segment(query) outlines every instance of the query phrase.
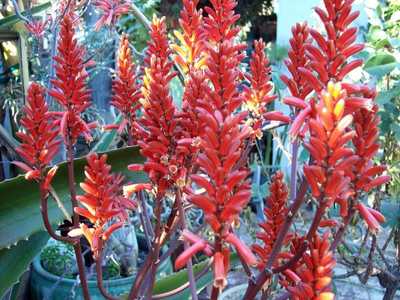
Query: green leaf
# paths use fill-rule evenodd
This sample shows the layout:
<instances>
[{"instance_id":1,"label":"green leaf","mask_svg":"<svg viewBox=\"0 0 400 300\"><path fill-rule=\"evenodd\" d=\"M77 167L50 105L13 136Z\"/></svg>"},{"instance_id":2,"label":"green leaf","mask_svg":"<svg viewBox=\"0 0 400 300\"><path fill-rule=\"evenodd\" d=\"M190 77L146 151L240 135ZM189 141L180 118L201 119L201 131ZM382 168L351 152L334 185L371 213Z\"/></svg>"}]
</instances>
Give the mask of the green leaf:
<instances>
[{"instance_id":1,"label":"green leaf","mask_svg":"<svg viewBox=\"0 0 400 300\"><path fill-rule=\"evenodd\" d=\"M26 181L23 176L19 176L13 179L4 181L0 183L0 194L2 198L0 202L0 249L7 247L18 242L43 229L39 203L39 196L37 184L31 181ZM112 171L120 173L126 176L128 180L135 182L143 182L147 180L144 172L131 172L127 170L127 165L133 163L139 163L144 162L137 147L128 147L106 152L108 155L108 162L112 167ZM70 210L70 205L67 178L67 167L65 162L60 164L56 175L53 180L52 185L65 206ZM54 201L50 199L49 202L48 212L53 224L63 221L63 216ZM84 177L83 171L86 163L86 158L79 158L74 161L75 171L75 179L77 183L83 181ZM78 190L79 194L82 191Z\"/></svg>"},{"instance_id":2,"label":"green leaf","mask_svg":"<svg viewBox=\"0 0 400 300\"><path fill-rule=\"evenodd\" d=\"M49 1L34 7L31 9L23 11L22 14L25 17L37 14L45 10L51 6L51 2ZM0 21L0 29L4 29L5 27L9 27L21 21L15 14L2 18Z\"/></svg>"},{"instance_id":3,"label":"green leaf","mask_svg":"<svg viewBox=\"0 0 400 300\"><path fill-rule=\"evenodd\" d=\"M396 58L392 55L385 53L379 53L368 59L364 66L364 70L373 76L380 78L387 74L391 72L395 69L397 65Z\"/></svg>"},{"instance_id":4,"label":"green leaf","mask_svg":"<svg viewBox=\"0 0 400 300\"><path fill-rule=\"evenodd\" d=\"M162 294L170 292L180 287L188 282L188 273L186 268L180 271L167 276L157 281L154 287L153 291L153 295ZM213 277L212 271L210 269L206 274L196 281L196 287L197 291L201 290L207 286L212 283ZM179 293L164 299L173 300L191 299L190 294L190 287ZM194 265L193 267L194 275L199 274L209 262L208 260ZM239 265L240 261L236 253L232 253L230 257L230 263L232 268ZM127 299L127 295L123 295L121 299Z\"/></svg>"},{"instance_id":5,"label":"green leaf","mask_svg":"<svg viewBox=\"0 0 400 300\"><path fill-rule=\"evenodd\" d=\"M99 140L93 148L92 151L95 152L103 152L109 150L112 143L117 135L117 130L113 129L114 130L107 131L103 133ZM120 124L123 118L122 114L119 114L114 123L115 124Z\"/></svg>"},{"instance_id":6,"label":"green leaf","mask_svg":"<svg viewBox=\"0 0 400 300\"><path fill-rule=\"evenodd\" d=\"M28 268L28 266L33 259L41 250L46 244L49 238L48 234L42 231L39 231L31 236L28 240L24 240L19 242L16 246L12 246L9 250L5 248L0 250L0 298L7 290L10 287L17 282L22 273Z\"/></svg>"},{"instance_id":7,"label":"green leaf","mask_svg":"<svg viewBox=\"0 0 400 300\"><path fill-rule=\"evenodd\" d=\"M381 204L381 211L384 216L385 216L386 222L382 225L385 227L389 226L390 227L400 226L400 208L398 204L395 203L398 201L390 202L386 201Z\"/></svg>"},{"instance_id":8,"label":"green leaf","mask_svg":"<svg viewBox=\"0 0 400 300\"><path fill-rule=\"evenodd\" d=\"M159 294L163 293L168 292L177 288L187 282L188 282L188 273L186 269L185 269L178 272L168 276L158 281L155 286L153 290L153 294ZM198 292L206 286L212 282L212 273L209 271L198 280L196 280L196 289ZM174 296L168 297L168 300L190 299L190 288L187 288L182 292ZM197 264L193 266L193 271L195 275L205 268L208 262L209 261L205 261Z\"/></svg>"}]
</instances>

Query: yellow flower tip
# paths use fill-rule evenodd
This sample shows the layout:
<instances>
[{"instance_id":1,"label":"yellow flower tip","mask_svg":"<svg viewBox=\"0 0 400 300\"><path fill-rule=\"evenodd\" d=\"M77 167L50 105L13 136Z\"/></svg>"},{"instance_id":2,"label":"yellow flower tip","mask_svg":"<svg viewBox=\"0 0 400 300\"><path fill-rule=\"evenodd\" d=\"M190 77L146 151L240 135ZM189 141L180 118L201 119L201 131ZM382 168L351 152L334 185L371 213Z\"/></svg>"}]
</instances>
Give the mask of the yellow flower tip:
<instances>
[{"instance_id":1,"label":"yellow flower tip","mask_svg":"<svg viewBox=\"0 0 400 300\"><path fill-rule=\"evenodd\" d=\"M206 62L207 58L208 57L204 56L202 58L198 60L195 64L195 68L201 70L199 69L203 69L206 65Z\"/></svg>"},{"instance_id":2,"label":"yellow flower tip","mask_svg":"<svg viewBox=\"0 0 400 300\"><path fill-rule=\"evenodd\" d=\"M318 288L320 290L324 289L326 287L330 284L332 280L331 277L327 276L323 277L322 277L317 280L316 284L316 288Z\"/></svg>"},{"instance_id":3,"label":"yellow flower tip","mask_svg":"<svg viewBox=\"0 0 400 300\"><path fill-rule=\"evenodd\" d=\"M334 82L330 81L331 82L328 82L327 88L327 92L331 95L333 94L334 88L334 84L335 86Z\"/></svg>"},{"instance_id":4,"label":"yellow flower tip","mask_svg":"<svg viewBox=\"0 0 400 300\"><path fill-rule=\"evenodd\" d=\"M314 299L319 300L334 300L335 296L334 293L330 292L325 292L321 293L317 298Z\"/></svg>"},{"instance_id":5,"label":"yellow flower tip","mask_svg":"<svg viewBox=\"0 0 400 300\"><path fill-rule=\"evenodd\" d=\"M331 81L330 81L327 86L327 90L330 95L331 95L333 99L338 100L342 93L342 87L340 82L335 83Z\"/></svg>"},{"instance_id":6,"label":"yellow flower tip","mask_svg":"<svg viewBox=\"0 0 400 300\"><path fill-rule=\"evenodd\" d=\"M160 24L163 20L163 18L158 18L156 14L153 14L152 20L152 24L156 25L154 26L159 26Z\"/></svg>"},{"instance_id":7,"label":"yellow flower tip","mask_svg":"<svg viewBox=\"0 0 400 300\"><path fill-rule=\"evenodd\" d=\"M334 108L334 113L335 117L338 121L339 118L340 120L343 115L344 111L345 103L344 99L340 99L336 104Z\"/></svg>"}]
</instances>

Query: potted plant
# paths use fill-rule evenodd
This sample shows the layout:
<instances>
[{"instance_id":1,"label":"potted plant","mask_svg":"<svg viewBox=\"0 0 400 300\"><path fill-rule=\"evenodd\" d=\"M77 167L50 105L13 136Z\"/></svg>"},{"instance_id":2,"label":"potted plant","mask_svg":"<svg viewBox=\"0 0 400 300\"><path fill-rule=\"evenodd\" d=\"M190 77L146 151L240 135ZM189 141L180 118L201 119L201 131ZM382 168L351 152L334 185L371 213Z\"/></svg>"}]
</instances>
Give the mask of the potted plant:
<instances>
[{"instance_id":1,"label":"potted plant","mask_svg":"<svg viewBox=\"0 0 400 300\"><path fill-rule=\"evenodd\" d=\"M73 247L69 245L51 239L39 256L34 259L32 266L31 281L31 296L35 299L82 299L82 292L77 279L76 262ZM136 237L133 225L115 232L116 237L110 242L107 258L104 262L103 270L104 276L104 285L109 291L114 296L122 295L127 293L135 278L137 272L149 252L147 243L143 233L139 233ZM104 299L99 291L96 279L96 275L92 266L88 267L88 287L92 299ZM157 278L159 279L164 277L172 272L172 267L170 259L166 259L160 265L158 269ZM163 252L168 250L164 247Z\"/></svg>"}]
</instances>

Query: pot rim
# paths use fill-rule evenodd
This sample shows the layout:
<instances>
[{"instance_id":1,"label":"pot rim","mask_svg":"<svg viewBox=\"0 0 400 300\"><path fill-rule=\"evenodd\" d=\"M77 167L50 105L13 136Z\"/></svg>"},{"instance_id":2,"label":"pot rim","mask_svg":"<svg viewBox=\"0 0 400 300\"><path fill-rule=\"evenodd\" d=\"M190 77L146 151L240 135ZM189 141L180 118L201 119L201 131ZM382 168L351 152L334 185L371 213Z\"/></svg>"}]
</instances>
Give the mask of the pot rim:
<instances>
[{"instance_id":1,"label":"pot rim","mask_svg":"<svg viewBox=\"0 0 400 300\"><path fill-rule=\"evenodd\" d=\"M51 273L44 269L41 263L40 259L40 255L38 255L34 258L33 263L33 267L34 271L38 273L41 276L51 281L59 281L72 284L75 284L76 280L77 279L72 279L59 276ZM132 275L127 277L111 279L104 280L104 285L106 285L110 286L122 284L130 282L136 277L136 273ZM93 287L97 286L97 280L87 280L89 286L93 286Z\"/></svg>"}]
</instances>

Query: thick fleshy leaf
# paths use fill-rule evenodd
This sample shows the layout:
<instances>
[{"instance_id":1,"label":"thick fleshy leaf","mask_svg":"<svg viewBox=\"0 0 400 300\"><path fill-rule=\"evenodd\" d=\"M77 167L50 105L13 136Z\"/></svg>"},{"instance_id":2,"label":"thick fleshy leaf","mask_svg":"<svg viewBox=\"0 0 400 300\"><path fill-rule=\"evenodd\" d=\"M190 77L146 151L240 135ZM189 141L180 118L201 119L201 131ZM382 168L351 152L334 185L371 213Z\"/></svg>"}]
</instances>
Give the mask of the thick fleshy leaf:
<instances>
[{"instance_id":1,"label":"thick fleshy leaf","mask_svg":"<svg viewBox=\"0 0 400 300\"><path fill-rule=\"evenodd\" d=\"M10 249L5 248L0 250L0 298L12 285L16 283L21 275L28 267L28 266L33 259L40 251L46 244L49 238L48 234L42 231L39 231L31 236L26 240L21 241L16 245L9 248Z\"/></svg>"},{"instance_id":2,"label":"thick fleshy leaf","mask_svg":"<svg viewBox=\"0 0 400 300\"><path fill-rule=\"evenodd\" d=\"M43 230L42 219L40 211L38 185L34 182L25 180L23 175L17 177L0 183L0 195L2 195L0 203L0 249L10 246L38 231ZM134 163L142 163L143 159L140 155L137 147L130 147L106 152L108 155L108 161L112 168L113 172L120 173L126 176L128 181L140 183L144 182L148 179L143 172L132 172L127 169L128 165ZM70 210L70 202L68 196L67 167L65 163L61 163L57 172L52 181L52 185L66 208ZM63 219L63 215L58 208L56 203L50 199L48 209L50 218L53 224L60 223ZM75 160L75 179L77 183L82 182L84 177L83 170L86 163L86 158L80 158ZM77 194L83 194L80 190Z\"/></svg>"},{"instance_id":3,"label":"thick fleshy leaf","mask_svg":"<svg viewBox=\"0 0 400 300\"><path fill-rule=\"evenodd\" d=\"M0 27L1 29L12 26L13 25L21 21L21 19L16 15L15 14L5 17L0 20ZM51 6L51 2L50 1L36 6L29 10L22 11L22 15L27 16L35 15L36 14L45 10Z\"/></svg>"}]
</instances>

